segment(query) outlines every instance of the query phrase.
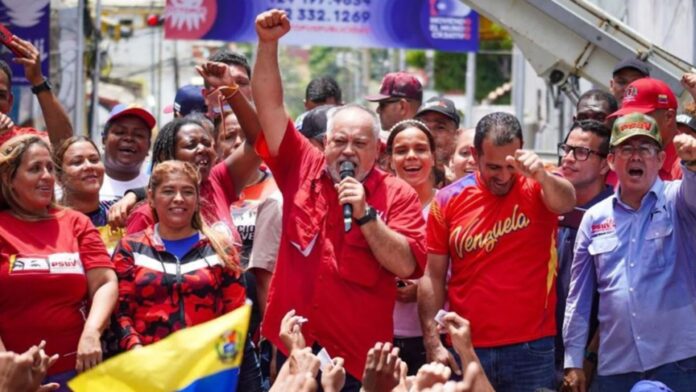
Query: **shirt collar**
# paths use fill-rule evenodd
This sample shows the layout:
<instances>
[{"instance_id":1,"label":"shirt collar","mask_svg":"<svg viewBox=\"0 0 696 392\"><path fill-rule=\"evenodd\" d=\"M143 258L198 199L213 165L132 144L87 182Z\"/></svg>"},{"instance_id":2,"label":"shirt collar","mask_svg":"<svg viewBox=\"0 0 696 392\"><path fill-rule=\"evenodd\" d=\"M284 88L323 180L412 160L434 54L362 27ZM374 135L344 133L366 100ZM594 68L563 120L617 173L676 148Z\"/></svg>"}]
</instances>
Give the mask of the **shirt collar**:
<instances>
[{"instance_id":1,"label":"shirt collar","mask_svg":"<svg viewBox=\"0 0 696 392\"><path fill-rule=\"evenodd\" d=\"M656 198L656 207L661 207L665 202L663 195L664 182L658 175L653 184L646 194L642 197L640 209L644 206L648 198ZM622 201L620 197L620 183L614 191L613 200L614 205L619 204L626 209L633 210L633 208L629 206Z\"/></svg>"}]
</instances>

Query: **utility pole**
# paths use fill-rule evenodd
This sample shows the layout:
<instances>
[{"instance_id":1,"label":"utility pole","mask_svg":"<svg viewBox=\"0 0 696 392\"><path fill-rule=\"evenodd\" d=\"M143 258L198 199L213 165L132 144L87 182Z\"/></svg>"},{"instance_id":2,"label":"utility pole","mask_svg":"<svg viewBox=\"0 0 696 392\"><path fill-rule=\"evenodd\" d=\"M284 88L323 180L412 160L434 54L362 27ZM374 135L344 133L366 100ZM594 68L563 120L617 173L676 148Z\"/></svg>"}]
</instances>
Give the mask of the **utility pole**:
<instances>
[{"instance_id":1,"label":"utility pole","mask_svg":"<svg viewBox=\"0 0 696 392\"><path fill-rule=\"evenodd\" d=\"M464 114L464 123L467 128L473 127L474 125L473 111L476 87L476 64L477 52L467 52L467 59L466 82L466 92Z\"/></svg>"},{"instance_id":2,"label":"utility pole","mask_svg":"<svg viewBox=\"0 0 696 392\"><path fill-rule=\"evenodd\" d=\"M96 0L95 11L95 26L93 55L94 57L92 75L92 90L91 97L89 129L90 138L93 140L98 140L99 136L98 124L98 115L99 93L98 89L100 76L101 60L100 56L101 28L101 0Z\"/></svg>"}]
</instances>

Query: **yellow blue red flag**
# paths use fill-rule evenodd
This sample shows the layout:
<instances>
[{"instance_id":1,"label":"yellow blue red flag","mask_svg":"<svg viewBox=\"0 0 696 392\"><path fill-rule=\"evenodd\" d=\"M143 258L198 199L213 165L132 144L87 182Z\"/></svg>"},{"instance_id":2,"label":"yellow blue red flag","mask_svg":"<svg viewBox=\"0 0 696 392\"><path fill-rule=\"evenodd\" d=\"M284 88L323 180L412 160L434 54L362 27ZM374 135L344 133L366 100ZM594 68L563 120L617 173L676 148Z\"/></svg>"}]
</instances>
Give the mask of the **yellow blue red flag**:
<instances>
[{"instance_id":1,"label":"yellow blue red flag","mask_svg":"<svg viewBox=\"0 0 696 392\"><path fill-rule=\"evenodd\" d=\"M251 311L251 307L248 303L234 311L206 323L179 331L158 342L148 346L121 354L78 376L69 382L69 386L75 392L90 391L110 391L114 392L147 391L179 391L183 392L204 391L235 391L237 385Z\"/></svg>"}]
</instances>

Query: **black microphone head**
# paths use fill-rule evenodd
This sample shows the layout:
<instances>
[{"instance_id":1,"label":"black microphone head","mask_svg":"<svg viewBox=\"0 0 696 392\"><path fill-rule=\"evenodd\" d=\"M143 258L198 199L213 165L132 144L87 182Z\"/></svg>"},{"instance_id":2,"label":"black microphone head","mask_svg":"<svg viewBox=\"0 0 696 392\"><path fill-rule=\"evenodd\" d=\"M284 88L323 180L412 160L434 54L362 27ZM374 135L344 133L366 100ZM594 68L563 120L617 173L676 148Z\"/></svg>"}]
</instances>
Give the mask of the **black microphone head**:
<instances>
[{"instance_id":1,"label":"black microphone head","mask_svg":"<svg viewBox=\"0 0 696 392\"><path fill-rule=\"evenodd\" d=\"M340 178L343 179L347 177L353 177L355 174L355 166L356 166L353 162L349 161L345 161L340 164L339 171Z\"/></svg>"}]
</instances>

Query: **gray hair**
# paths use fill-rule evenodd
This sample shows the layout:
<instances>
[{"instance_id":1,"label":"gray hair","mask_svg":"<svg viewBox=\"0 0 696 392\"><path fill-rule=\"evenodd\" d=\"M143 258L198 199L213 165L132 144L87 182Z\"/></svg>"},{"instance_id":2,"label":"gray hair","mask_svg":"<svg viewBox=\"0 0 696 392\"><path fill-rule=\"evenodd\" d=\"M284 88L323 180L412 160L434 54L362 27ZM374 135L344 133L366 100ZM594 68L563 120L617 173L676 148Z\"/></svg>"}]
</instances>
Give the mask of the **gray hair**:
<instances>
[{"instance_id":1,"label":"gray hair","mask_svg":"<svg viewBox=\"0 0 696 392\"><path fill-rule=\"evenodd\" d=\"M335 124L334 124L336 115L341 112L345 110L353 109L357 109L369 114L372 121L372 127L373 133L375 140L379 140L380 128L379 118L375 112L364 106L359 104L354 103L350 103L342 106L337 106L330 109L327 113L327 119L326 134L328 138L333 131Z\"/></svg>"}]
</instances>

